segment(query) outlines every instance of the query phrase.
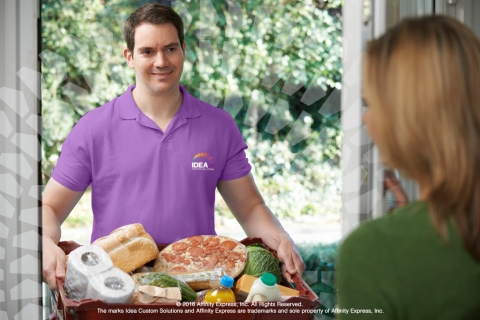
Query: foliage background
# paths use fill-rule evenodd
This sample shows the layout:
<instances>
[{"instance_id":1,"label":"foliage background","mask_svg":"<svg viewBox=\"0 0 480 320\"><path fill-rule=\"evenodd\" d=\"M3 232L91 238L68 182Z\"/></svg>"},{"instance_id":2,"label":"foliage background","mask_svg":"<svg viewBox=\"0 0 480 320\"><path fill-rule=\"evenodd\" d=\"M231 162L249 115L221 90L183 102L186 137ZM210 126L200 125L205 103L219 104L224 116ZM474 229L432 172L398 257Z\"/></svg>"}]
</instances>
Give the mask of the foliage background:
<instances>
[{"instance_id":1,"label":"foliage background","mask_svg":"<svg viewBox=\"0 0 480 320\"><path fill-rule=\"evenodd\" d=\"M279 4L278 0L244 0L235 2L202 0L194 1L173 2L175 10L184 18L186 30L187 55L182 83L190 93L227 111L234 117L249 147L247 152L258 187L272 211L280 218L341 212L340 159L341 131L339 127L342 40L341 35L341 1L285 0ZM86 112L123 93L126 87L134 81L134 72L126 66L123 56L124 41L122 35L123 21L137 6L150 1L106 0L42 0L42 110L43 122L42 145L42 169L45 184L58 158L63 141L77 120ZM216 212L221 215L231 215L221 197L217 197Z\"/></svg>"}]
</instances>

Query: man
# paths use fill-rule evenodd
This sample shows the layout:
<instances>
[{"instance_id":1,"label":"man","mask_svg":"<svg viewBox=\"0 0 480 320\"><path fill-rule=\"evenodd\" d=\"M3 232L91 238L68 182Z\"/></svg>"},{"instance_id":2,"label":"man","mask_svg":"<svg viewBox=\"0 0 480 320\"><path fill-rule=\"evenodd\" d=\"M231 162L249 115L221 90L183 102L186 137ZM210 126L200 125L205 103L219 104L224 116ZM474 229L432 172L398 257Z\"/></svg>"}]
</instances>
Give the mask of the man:
<instances>
[{"instance_id":1,"label":"man","mask_svg":"<svg viewBox=\"0 0 480 320\"><path fill-rule=\"evenodd\" d=\"M65 277L65 254L57 245L61 234L60 225L65 220L88 186L92 186L92 207L94 215L92 241L108 234L118 226L141 222L157 243L170 243L189 236L214 233L214 200L216 187L249 237L261 237L267 245L277 251L279 257L284 263L284 276L290 281L293 274L301 274L305 266L292 240L265 204L255 185L245 153L246 146L231 116L227 113L195 98L179 85L184 63L186 44L184 40L182 19L171 8L157 4L147 4L137 9L127 20L124 31L127 44L124 55L128 65L135 70L136 85L130 86L125 93L82 117L65 140L60 158L43 194L43 275L52 289L56 289L56 279Z\"/></svg>"}]
</instances>

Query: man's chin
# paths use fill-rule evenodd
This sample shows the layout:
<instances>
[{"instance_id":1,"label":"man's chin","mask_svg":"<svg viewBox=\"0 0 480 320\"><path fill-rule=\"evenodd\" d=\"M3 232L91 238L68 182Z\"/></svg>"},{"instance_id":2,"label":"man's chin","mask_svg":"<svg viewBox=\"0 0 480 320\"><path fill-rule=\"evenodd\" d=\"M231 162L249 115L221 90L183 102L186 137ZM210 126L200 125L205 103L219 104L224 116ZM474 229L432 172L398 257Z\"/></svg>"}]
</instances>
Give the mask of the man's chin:
<instances>
[{"instance_id":1,"label":"man's chin","mask_svg":"<svg viewBox=\"0 0 480 320\"><path fill-rule=\"evenodd\" d=\"M152 93L160 95L176 92L175 91L176 88L178 91L179 86L178 84L176 85L160 86L156 86L152 88L151 89Z\"/></svg>"}]
</instances>

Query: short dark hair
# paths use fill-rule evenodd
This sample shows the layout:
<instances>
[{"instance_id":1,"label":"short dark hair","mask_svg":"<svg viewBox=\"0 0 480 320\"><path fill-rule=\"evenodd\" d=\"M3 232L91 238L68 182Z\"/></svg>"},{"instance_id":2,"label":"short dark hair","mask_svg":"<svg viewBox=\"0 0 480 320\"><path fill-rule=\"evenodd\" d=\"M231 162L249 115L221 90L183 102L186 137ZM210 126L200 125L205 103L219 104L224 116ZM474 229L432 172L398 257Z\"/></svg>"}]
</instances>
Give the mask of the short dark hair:
<instances>
[{"instance_id":1,"label":"short dark hair","mask_svg":"<svg viewBox=\"0 0 480 320\"><path fill-rule=\"evenodd\" d=\"M150 3L141 6L134 11L127 19L124 28L124 35L128 50L133 54L134 44L135 28L142 23L150 23L158 25L171 23L176 28L181 47L183 50L184 34L184 26L181 18L171 7L159 4Z\"/></svg>"}]
</instances>

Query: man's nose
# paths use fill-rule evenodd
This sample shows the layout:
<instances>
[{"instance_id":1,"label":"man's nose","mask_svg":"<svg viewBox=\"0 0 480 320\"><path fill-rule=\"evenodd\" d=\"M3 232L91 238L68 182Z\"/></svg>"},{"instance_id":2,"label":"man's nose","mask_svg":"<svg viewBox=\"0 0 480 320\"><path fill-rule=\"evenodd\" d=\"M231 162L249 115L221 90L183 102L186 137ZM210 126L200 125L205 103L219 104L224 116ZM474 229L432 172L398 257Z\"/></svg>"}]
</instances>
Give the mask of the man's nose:
<instances>
[{"instance_id":1,"label":"man's nose","mask_svg":"<svg viewBox=\"0 0 480 320\"><path fill-rule=\"evenodd\" d=\"M161 68L162 67L168 66L168 60L163 52L158 52L155 57L154 66L157 67Z\"/></svg>"}]
</instances>

